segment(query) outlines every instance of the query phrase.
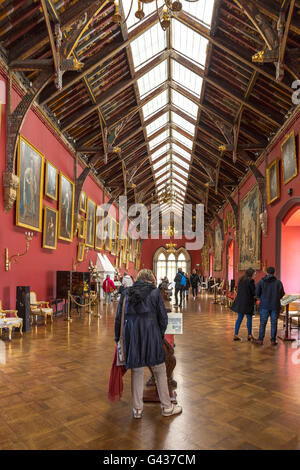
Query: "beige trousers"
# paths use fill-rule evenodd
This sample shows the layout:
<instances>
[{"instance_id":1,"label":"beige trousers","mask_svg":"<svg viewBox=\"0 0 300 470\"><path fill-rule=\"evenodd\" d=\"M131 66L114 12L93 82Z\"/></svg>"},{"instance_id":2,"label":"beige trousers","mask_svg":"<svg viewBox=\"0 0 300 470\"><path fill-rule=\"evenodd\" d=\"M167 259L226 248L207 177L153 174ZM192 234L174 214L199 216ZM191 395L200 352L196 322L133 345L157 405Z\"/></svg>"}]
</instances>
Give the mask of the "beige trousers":
<instances>
[{"instance_id":1,"label":"beige trousers","mask_svg":"<svg viewBox=\"0 0 300 470\"><path fill-rule=\"evenodd\" d=\"M170 408L172 404L170 399L167 378L165 362L160 364L151 367L154 375L158 393L162 407L166 408ZM139 368L133 368L131 374L131 387L132 391L133 407L136 409L143 410L143 400L144 378L144 367Z\"/></svg>"}]
</instances>

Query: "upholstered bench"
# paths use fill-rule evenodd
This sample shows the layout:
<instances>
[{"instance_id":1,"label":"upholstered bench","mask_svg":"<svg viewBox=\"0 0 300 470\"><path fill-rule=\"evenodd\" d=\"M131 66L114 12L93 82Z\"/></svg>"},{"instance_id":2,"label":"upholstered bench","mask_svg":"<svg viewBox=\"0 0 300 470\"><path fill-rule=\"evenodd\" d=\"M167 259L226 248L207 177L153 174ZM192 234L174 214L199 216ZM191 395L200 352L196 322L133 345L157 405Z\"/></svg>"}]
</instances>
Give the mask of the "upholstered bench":
<instances>
[{"instance_id":1,"label":"upholstered bench","mask_svg":"<svg viewBox=\"0 0 300 470\"><path fill-rule=\"evenodd\" d=\"M23 319L18 317L17 315L17 311L15 310L2 310L2 304L0 300L0 333L2 337L2 331L3 329L7 329L9 333L9 340L13 339L12 338L12 330L15 328L19 328L21 336L22 335L23 335L22 329L23 325ZM8 315L12 315L13 316L8 316Z\"/></svg>"}]
</instances>

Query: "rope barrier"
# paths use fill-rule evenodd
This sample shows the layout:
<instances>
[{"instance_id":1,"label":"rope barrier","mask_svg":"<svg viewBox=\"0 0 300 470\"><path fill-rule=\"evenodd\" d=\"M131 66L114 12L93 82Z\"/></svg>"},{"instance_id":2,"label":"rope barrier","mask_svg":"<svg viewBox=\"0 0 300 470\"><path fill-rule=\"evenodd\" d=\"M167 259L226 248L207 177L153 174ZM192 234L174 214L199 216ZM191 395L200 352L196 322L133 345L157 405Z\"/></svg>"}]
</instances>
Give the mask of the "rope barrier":
<instances>
[{"instance_id":1,"label":"rope barrier","mask_svg":"<svg viewBox=\"0 0 300 470\"><path fill-rule=\"evenodd\" d=\"M90 302L86 304L81 304L77 302L71 294L69 294L69 295L71 299L77 306L82 307L87 307L92 305L94 301L93 299L91 302Z\"/></svg>"}]
</instances>

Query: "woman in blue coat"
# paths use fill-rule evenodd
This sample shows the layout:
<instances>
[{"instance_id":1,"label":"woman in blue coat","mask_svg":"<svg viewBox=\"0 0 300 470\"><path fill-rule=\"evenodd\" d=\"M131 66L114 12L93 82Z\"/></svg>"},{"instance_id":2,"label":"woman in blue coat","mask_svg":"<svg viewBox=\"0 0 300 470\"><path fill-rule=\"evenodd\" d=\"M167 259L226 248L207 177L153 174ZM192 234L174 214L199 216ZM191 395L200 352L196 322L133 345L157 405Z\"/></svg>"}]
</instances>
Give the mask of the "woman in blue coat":
<instances>
[{"instance_id":1,"label":"woman in blue coat","mask_svg":"<svg viewBox=\"0 0 300 470\"><path fill-rule=\"evenodd\" d=\"M255 274L255 270L251 268L246 270L244 275L239 279L237 293L236 297L231 307L234 312L238 313L238 317L236 321L234 339L236 341L241 339L238 335L239 331L244 315L248 316L247 317L248 341L250 341L253 339L252 332L252 317L254 313L255 297L255 283L253 279L253 275Z\"/></svg>"},{"instance_id":2,"label":"woman in blue coat","mask_svg":"<svg viewBox=\"0 0 300 470\"><path fill-rule=\"evenodd\" d=\"M119 303L116 315L115 326L115 337L116 343L119 339L120 335L121 316L123 303L125 300L124 333L124 342L126 361L126 368L132 370L131 378L131 382L133 405L133 414L134 418L141 418L143 409L144 367L151 367L154 375L158 392L160 398L163 416L169 416L180 413L182 409L180 406L172 404L170 399L167 380L165 361L165 354L163 346L163 338L168 323L168 319L166 311L160 291L155 285L155 279L151 270L143 269L138 274L137 279L133 286L127 289L122 296Z\"/></svg>"}]
</instances>

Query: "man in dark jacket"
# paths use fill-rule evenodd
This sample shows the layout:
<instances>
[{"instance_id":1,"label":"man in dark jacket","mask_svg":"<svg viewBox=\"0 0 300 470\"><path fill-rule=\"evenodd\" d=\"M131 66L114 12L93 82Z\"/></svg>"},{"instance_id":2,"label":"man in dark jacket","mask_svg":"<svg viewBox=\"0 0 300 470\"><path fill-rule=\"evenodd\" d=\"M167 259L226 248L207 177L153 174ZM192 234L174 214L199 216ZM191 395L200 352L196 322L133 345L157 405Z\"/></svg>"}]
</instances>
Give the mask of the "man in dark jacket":
<instances>
[{"instance_id":1,"label":"man in dark jacket","mask_svg":"<svg viewBox=\"0 0 300 470\"><path fill-rule=\"evenodd\" d=\"M256 287L256 297L260 299L260 319L259 338L253 342L262 346L265 335L265 331L269 315L271 318L271 345L276 345L277 344L276 340L278 319L281 307L280 300L285 294L283 286L280 280L278 280L274 275L275 271L275 267L267 267L267 276L266 276L260 280Z\"/></svg>"},{"instance_id":2,"label":"man in dark jacket","mask_svg":"<svg viewBox=\"0 0 300 470\"><path fill-rule=\"evenodd\" d=\"M180 302L179 307L183 306L182 305L182 303L183 291L185 286L185 281L184 284L183 283L183 279L181 278L184 278L184 282L185 280L185 278L183 274L182 268L178 268L178 271L174 279L175 285L175 302L174 306L178 306L178 293L180 293Z\"/></svg>"},{"instance_id":3,"label":"man in dark jacket","mask_svg":"<svg viewBox=\"0 0 300 470\"><path fill-rule=\"evenodd\" d=\"M193 269L192 273L190 277L190 281L192 289L193 296L194 300L196 299L198 292L198 285L201 285L201 281L199 275L197 274L196 269Z\"/></svg>"}]
</instances>

